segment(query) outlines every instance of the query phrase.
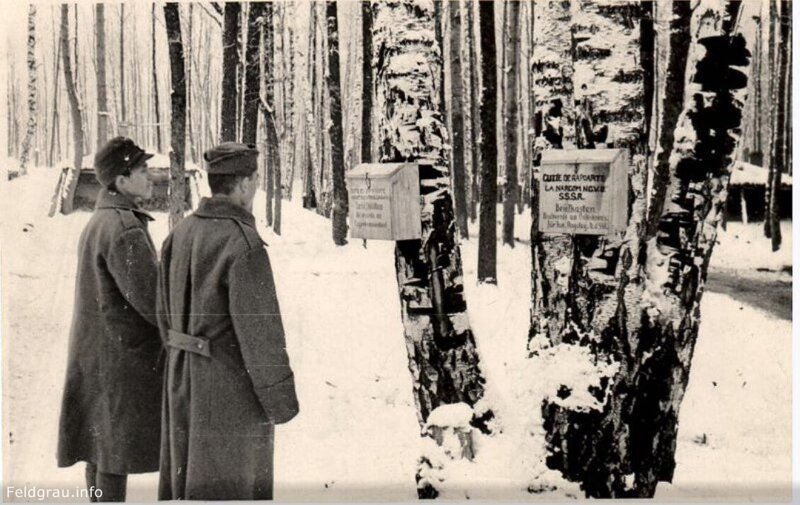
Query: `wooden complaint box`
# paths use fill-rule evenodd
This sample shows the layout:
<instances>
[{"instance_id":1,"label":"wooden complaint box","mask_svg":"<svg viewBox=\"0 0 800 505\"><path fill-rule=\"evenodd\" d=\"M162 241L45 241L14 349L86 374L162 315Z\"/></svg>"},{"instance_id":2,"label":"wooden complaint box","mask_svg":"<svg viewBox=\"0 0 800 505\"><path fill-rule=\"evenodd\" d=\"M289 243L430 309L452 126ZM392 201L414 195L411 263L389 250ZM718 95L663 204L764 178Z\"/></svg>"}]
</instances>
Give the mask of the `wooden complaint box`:
<instances>
[{"instance_id":1,"label":"wooden complaint box","mask_svg":"<svg viewBox=\"0 0 800 505\"><path fill-rule=\"evenodd\" d=\"M351 237L356 238L399 241L421 238L421 207L420 200L419 167L413 163L366 163L357 166L346 174L348 195Z\"/></svg>"},{"instance_id":2,"label":"wooden complaint box","mask_svg":"<svg viewBox=\"0 0 800 505\"><path fill-rule=\"evenodd\" d=\"M622 149L589 149L583 150L549 150L542 153L539 182L539 230L543 233L552 233L594 235L608 235L624 231L627 225L628 195L627 152Z\"/></svg>"}]
</instances>

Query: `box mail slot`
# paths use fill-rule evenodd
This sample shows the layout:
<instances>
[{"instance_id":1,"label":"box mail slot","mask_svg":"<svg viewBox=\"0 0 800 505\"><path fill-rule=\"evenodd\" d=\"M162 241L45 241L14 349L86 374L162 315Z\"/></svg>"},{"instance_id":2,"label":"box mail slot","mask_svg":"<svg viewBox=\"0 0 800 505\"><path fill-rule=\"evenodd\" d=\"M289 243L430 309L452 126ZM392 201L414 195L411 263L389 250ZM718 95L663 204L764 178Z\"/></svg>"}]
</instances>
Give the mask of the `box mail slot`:
<instances>
[{"instance_id":1,"label":"box mail slot","mask_svg":"<svg viewBox=\"0 0 800 505\"><path fill-rule=\"evenodd\" d=\"M352 238L383 240L404 240L419 239L421 235L421 209L418 165L413 163L387 163L383 164L370 163L359 165L346 174L348 192L350 233Z\"/></svg>"},{"instance_id":2,"label":"box mail slot","mask_svg":"<svg viewBox=\"0 0 800 505\"><path fill-rule=\"evenodd\" d=\"M550 150L542 153L539 182L539 228L542 233L553 233L595 235L608 235L624 231L627 225L628 193L627 152L621 149L596 149L592 150Z\"/></svg>"}]
</instances>

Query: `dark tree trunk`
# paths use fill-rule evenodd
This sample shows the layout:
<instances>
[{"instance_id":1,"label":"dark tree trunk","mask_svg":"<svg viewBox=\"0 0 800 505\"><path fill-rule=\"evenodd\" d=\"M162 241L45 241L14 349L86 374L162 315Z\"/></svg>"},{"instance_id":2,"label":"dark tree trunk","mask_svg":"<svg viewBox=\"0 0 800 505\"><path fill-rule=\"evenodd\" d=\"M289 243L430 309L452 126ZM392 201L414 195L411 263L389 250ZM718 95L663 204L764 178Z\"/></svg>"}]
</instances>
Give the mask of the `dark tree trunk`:
<instances>
[{"instance_id":1,"label":"dark tree trunk","mask_svg":"<svg viewBox=\"0 0 800 505\"><path fill-rule=\"evenodd\" d=\"M347 233L348 197L345 182L345 174L343 144L343 132L341 98L341 88L339 64L339 32L336 1L332 0L327 0L326 7L328 46L328 58L327 81L330 99L330 125L329 132L331 140L332 162L333 207L332 218L332 235L335 245L345 245Z\"/></svg>"},{"instance_id":2,"label":"dark tree trunk","mask_svg":"<svg viewBox=\"0 0 800 505\"><path fill-rule=\"evenodd\" d=\"M656 7L656 1L647 1L640 4L642 10L640 26L640 56L642 64L643 80L644 122L644 127L641 133L642 137L641 145L649 145L650 134L652 126L654 102L656 85L655 77L656 55L655 11Z\"/></svg>"},{"instance_id":3,"label":"dark tree trunk","mask_svg":"<svg viewBox=\"0 0 800 505\"><path fill-rule=\"evenodd\" d=\"M374 89L372 66L373 62L372 55L373 51L372 46L372 13L370 0L361 0L362 30L362 69L363 79L362 83L363 89L361 117L361 163L371 162L372 157L372 108Z\"/></svg>"},{"instance_id":4,"label":"dark tree trunk","mask_svg":"<svg viewBox=\"0 0 800 505\"><path fill-rule=\"evenodd\" d=\"M264 98L261 106L266 143L267 178L267 223L272 226L275 233L280 235L280 202L281 198L280 191L280 155L275 112L274 69L274 48L273 3L265 3L263 30L263 41L262 66L265 76L263 84Z\"/></svg>"},{"instance_id":5,"label":"dark tree trunk","mask_svg":"<svg viewBox=\"0 0 800 505\"><path fill-rule=\"evenodd\" d=\"M450 21L450 61L451 105L450 109L451 125L451 138L453 158L453 188L456 217L456 223L463 238L469 238L468 225L468 213L466 193L467 187L466 176L465 139L463 78L461 60L461 24L460 1L456 0L448 2Z\"/></svg>"},{"instance_id":6,"label":"dark tree trunk","mask_svg":"<svg viewBox=\"0 0 800 505\"><path fill-rule=\"evenodd\" d=\"M691 9L690 2L673 2L670 25L669 52L665 78L665 93L659 131L659 148L654 165L652 187L665 188L670 180L670 156L674 148L675 132L683 105L687 67L691 37L690 33ZM656 235L659 223L665 205L666 193L654 194L648 211L647 228L647 236L652 238Z\"/></svg>"},{"instance_id":7,"label":"dark tree trunk","mask_svg":"<svg viewBox=\"0 0 800 505\"><path fill-rule=\"evenodd\" d=\"M504 116L505 122L505 179L503 203L503 218L502 239L504 244L514 247L514 230L515 210L518 194L517 158L519 141L518 137L519 107L517 96L518 82L521 68L520 53L519 20L520 2L514 1L506 3L509 41L506 53L509 58L506 71L504 100L506 112Z\"/></svg>"},{"instance_id":8,"label":"dark tree trunk","mask_svg":"<svg viewBox=\"0 0 800 505\"><path fill-rule=\"evenodd\" d=\"M434 33L439 45L441 53L444 54L445 48L445 12L443 12L443 7L445 0L433 0ZM439 101L443 117L447 118L448 115L445 84L445 68L444 61L439 70L437 89L439 97Z\"/></svg>"},{"instance_id":9,"label":"dark tree trunk","mask_svg":"<svg viewBox=\"0 0 800 505\"><path fill-rule=\"evenodd\" d=\"M260 59L259 51L260 45L260 25L264 22L265 4L261 2L251 2L248 14L248 27L247 34L244 96L244 107L242 133L242 142L255 145L257 137L258 114L260 99L260 81L259 77ZM269 79L273 77L268 74Z\"/></svg>"},{"instance_id":10,"label":"dark tree trunk","mask_svg":"<svg viewBox=\"0 0 800 505\"><path fill-rule=\"evenodd\" d=\"M184 213L185 197L185 177L184 173L186 134L186 93L185 68L179 9L179 4L175 2L167 2L164 7L164 13L168 39L171 77L171 104L172 108L171 127L170 178L169 192L170 191L169 224L171 230L182 218Z\"/></svg>"},{"instance_id":11,"label":"dark tree trunk","mask_svg":"<svg viewBox=\"0 0 800 505\"><path fill-rule=\"evenodd\" d=\"M455 231L449 178L443 152L444 127L436 93L441 59L436 40L424 34L433 32L433 12L424 8L417 8L409 1L392 3L374 2L374 39L377 84L376 107L379 112L380 150L381 162L424 161L420 171L422 218L422 239L397 242L395 256L403 325L420 427L424 428L431 412L441 406L462 403L470 409L474 425L487 432L485 421L493 416L491 411L474 408L484 392L484 383L474 338L469 326L463 289L460 251ZM429 476L437 471L427 460L421 463L429 477L417 474L419 497L437 497L436 479ZM404 61L409 54L422 56L430 73L408 73ZM410 135L404 117L427 117L428 121L412 123ZM406 93L409 88L415 90L413 96Z\"/></svg>"},{"instance_id":12,"label":"dark tree trunk","mask_svg":"<svg viewBox=\"0 0 800 505\"><path fill-rule=\"evenodd\" d=\"M479 13L481 56L482 93L480 102L481 142L480 222L479 231L478 282L497 284L497 266L496 261L497 239L496 209L497 195L497 153L496 110L497 73L494 10L494 2L479 2Z\"/></svg>"},{"instance_id":13,"label":"dark tree trunk","mask_svg":"<svg viewBox=\"0 0 800 505\"><path fill-rule=\"evenodd\" d=\"M152 4L152 17L151 21L152 37L152 55L151 59L152 67L153 92L155 116L155 128L157 150L160 154L163 150L163 146L161 130L161 123L160 100L158 88L157 60L156 43L156 4ZM101 54L100 43L98 40L98 54ZM98 4L98 10L103 5ZM105 90L103 95L105 98ZM102 107L105 108L104 104Z\"/></svg>"},{"instance_id":14,"label":"dark tree trunk","mask_svg":"<svg viewBox=\"0 0 800 505\"><path fill-rule=\"evenodd\" d=\"M317 79L316 64L316 14L315 3L310 3L309 31L307 51L308 96L306 103L304 138L305 138L305 160L303 176L303 207L309 209L316 207L316 196L314 188L314 165L316 161L316 138L319 133L315 131L316 117L316 83Z\"/></svg>"},{"instance_id":15,"label":"dark tree trunk","mask_svg":"<svg viewBox=\"0 0 800 505\"><path fill-rule=\"evenodd\" d=\"M239 62L239 53L238 48L240 27L241 7L240 2L227 2L224 6L224 28L222 38L223 65L222 86L221 123L220 141L237 141L237 114L239 98L237 91L237 85Z\"/></svg>"},{"instance_id":16,"label":"dark tree trunk","mask_svg":"<svg viewBox=\"0 0 800 505\"><path fill-rule=\"evenodd\" d=\"M69 8L67 4L61 4L61 24L60 29L61 53L67 91L70 107L73 137L73 168L72 175L68 184L67 193L61 208L64 214L72 213L74 196L82 166L83 150L84 141L83 136L83 125L81 111L81 105L77 94L70 56L69 37Z\"/></svg>"},{"instance_id":17,"label":"dark tree trunk","mask_svg":"<svg viewBox=\"0 0 800 505\"><path fill-rule=\"evenodd\" d=\"M770 239L773 227L770 213L773 207L771 202L773 182L776 164L774 144L777 131L777 101L778 60L776 48L778 43L776 27L779 23L778 0L769 0L769 12L768 16L769 22L768 41L768 75L767 92L769 99L768 113L769 131L769 137L768 156L766 165L768 170L768 178L765 190L764 231L766 237Z\"/></svg>"},{"instance_id":18,"label":"dark tree trunk","mask_svg":"<svg viewBox=\"0 0 800 505\"><path fill-rule=\"evenodd\" d=\"M106 47L105 24L105 4L99 3L95 6L96 12L96 40L97 90L97 138L96 149L100 149L108 140L108 129L109 113L107 99L106 68Z\"/></svg>"}]
</instances>

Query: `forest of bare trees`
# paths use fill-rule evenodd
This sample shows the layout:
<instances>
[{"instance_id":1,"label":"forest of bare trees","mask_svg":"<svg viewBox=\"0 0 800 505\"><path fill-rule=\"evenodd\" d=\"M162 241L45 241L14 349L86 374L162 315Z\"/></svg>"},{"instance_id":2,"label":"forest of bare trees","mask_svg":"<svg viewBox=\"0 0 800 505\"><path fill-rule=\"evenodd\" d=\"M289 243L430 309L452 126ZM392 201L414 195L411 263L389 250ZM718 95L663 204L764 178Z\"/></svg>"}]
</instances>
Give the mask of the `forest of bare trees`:
<instances>
[{"instance_id":1,"label":"forest of bare trees","mask_svg":"<svg viewBox=\"0 0 800 505\"><path fill-rule=\"evenodd\" d=\"M65 194L73 194L87 156L112 136L127 135L168 159L171 227L192 209L185 207L185 170L202 165L202 152L221 141L239 141L258 145L266 203L264 221L277 234L294 224L281 211L287 200L300 199L303 207L330 219L331 238L338 247L348 244L348 172L358 163L419 162L422 237L396 242L395 261L402 322L420 430L427 434L428 418L439 406L463 403L473 409L471 425L482 433L491 433L492 406L481 402L487 382L467 313L460 240L478 237L477 275L480 283L498 285L497 248L530 247L530 358L570 343L589 353L603 385L589 391L590 404L564 402L582 386L565 382L541 404L549 467L580 486L589 497L653 497L659 483L673 480L679 413L688 382L700 323L699 307L735 160L743 159L766 170L764 232L776 250L781 246L779 198L783 176L791 175L791 3L785 0L767 0L758 8L739 1L575 2L377 1L327 2L243 2L39 4L29 6L24 62L9 54L7 157L17 159L20 178L30 166L72 167ZM538 220L540 158L548 150L623 149L628 169L628 221L624 232L604 236L543 233ZM423 458L418 467L419 497L436 498L436 483L427 477L433 464ZM522 212L530 212L531 228L515 235ZM462 437L463 456L473 458L477 449ZM71 199L66 197L61 212L72 212Z\"/></svg>"}]
</instances>

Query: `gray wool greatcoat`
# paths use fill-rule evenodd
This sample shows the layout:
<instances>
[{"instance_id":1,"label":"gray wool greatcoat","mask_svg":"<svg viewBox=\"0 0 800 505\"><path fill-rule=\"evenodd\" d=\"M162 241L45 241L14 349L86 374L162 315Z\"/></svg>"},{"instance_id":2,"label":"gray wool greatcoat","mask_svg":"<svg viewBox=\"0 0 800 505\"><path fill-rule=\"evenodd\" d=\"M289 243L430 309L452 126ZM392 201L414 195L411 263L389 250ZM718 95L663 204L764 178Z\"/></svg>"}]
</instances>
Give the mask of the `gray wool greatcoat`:
<instances>
[{"instance_id":1,"label":"gray wool greatcoat","mask_svg":"<svg viewBox=\"0 0 800 505\"><path fill-rule=\"evenodd\" d=\"M285 348L284 332L270 265L265 246L257 232L253 215L224 196L201 199L198 209L179 223L164 242L159 276L158 305L162 339L166 340L167 356L165 374L159 499L247 500L272 498L274 424L285 423L298 413L293 374Z\"/></svg>"},{"instance_id":2,"label":"gray wool greatcoat","mask_svg":"<svg viewBox=\"0 0 800 505\"><path fill-rule=\"evenodd\" d=\"M69 466L81 460L97 464L99 471L117 475L158 471L162 380L160 356L162 348L155 312L157 277L157 256L146 226L152 217L123 195L101 189L94 213L80 236L74 309L69 344L66 380L60 416L57 458L59 468Z\"/></svg>"}]
</instances>

